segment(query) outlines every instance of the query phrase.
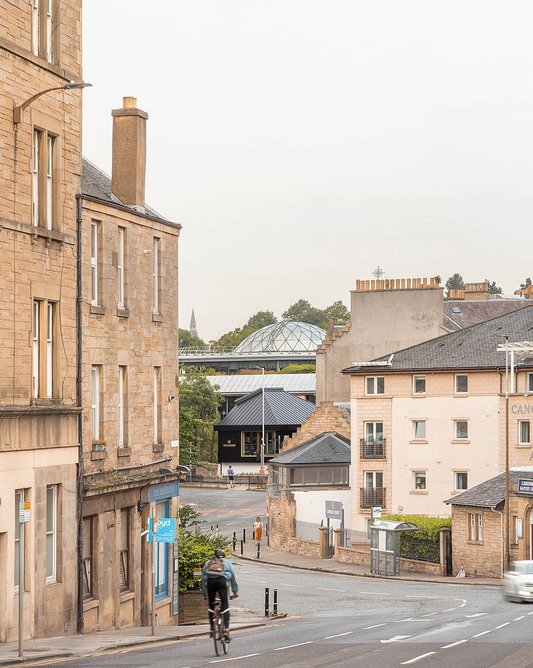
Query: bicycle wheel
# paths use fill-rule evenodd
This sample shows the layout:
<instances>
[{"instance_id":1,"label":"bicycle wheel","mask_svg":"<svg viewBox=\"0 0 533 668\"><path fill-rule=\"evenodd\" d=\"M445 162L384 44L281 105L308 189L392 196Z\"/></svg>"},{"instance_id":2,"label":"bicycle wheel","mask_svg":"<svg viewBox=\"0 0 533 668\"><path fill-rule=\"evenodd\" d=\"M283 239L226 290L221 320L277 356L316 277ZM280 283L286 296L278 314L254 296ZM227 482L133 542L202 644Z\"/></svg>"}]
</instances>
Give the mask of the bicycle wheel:
<instances>
[{"instance_id":1,"label":"bicycle wheel","mask_svg":"<svg viewBox=\"0 0 533 668\"><path fill-rule=\"evenodd\" d=\"M221 643L221 644L224 655L228 654L228 646L229 644L225 637L226 633L225 625L224 620L222 614L220 620Z\"/></svg>"},{"instance_id":2,"label":"bicycle wheel","mask_svg":"<svg viewBox=\"0 0 533 668\"><path fill-rule=\"evenodd\" d=\"M219 656L221 652L220 651L222 648L223 638L221 624L221 620L218 615L214 620L214 628L213 637L215 649L216 656Z\"/></svg>"}]
</instances>

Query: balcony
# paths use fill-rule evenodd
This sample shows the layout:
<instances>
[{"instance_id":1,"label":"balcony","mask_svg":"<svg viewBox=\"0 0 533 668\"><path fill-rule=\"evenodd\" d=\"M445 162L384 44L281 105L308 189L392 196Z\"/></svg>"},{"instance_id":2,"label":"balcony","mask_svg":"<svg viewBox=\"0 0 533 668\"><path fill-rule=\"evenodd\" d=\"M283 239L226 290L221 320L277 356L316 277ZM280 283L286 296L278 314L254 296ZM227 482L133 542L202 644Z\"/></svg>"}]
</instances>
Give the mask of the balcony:
<instances>
[{"instance_id":1,"label":"balcony","mask_svg":"<svg viewBox=\"0 0 533 668\"><path fill-rule=\"evenodd\" d=\"M372 459L386 459L386 439L375 440L366 438L368 439L360 439L360 458L365 460Z\"/></svg>"},{"instance_id":2,"label":"balcony","mask_svg":"<svg viewBox=\"0 0 533 668\"><path fill-rule=\"evenodd\" d=\"M374 488L360 488L360 508L370 508L376 506L383 508L386 508L386 488Z\"/></svg>"}]
</instances>

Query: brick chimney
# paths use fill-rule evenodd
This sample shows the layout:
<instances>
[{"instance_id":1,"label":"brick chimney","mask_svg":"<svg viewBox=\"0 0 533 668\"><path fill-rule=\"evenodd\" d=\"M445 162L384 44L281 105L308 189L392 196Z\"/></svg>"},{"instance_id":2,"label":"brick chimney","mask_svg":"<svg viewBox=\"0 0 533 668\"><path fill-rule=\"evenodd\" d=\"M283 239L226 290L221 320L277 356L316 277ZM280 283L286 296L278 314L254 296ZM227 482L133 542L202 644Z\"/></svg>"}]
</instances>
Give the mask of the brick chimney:
<instances>
[{"instance_id":1,"label":"brick chimney","mask_svg":"<svg viewBox=\"0 0 533 668\"><path fill-rule=\"evenodd\" d=\"M113 121L112 166L112 191L124 204L144 209L145 203L146 138L146 121L149 115L137 107L137 100L133 97L123 97L123 108L112 111Z\"/></svg>"}]
</instances>

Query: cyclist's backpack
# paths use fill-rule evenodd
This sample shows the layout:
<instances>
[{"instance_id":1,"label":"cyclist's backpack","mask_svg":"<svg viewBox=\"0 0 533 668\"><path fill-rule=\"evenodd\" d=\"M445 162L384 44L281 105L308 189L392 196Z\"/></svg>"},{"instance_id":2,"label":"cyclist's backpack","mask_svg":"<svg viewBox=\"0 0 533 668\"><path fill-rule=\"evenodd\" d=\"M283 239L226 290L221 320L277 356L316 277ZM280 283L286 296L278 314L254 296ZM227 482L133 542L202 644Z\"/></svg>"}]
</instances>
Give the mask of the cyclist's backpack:
<instances>
[{"instance_id":1,"label":"cyclist's backpack","mask_svg":"<svg viewBox=\"0 0 533 668\"><path fill-rule=\"evenodd\" d=\"M224 564L222 558L217 556L213 556L209 562L206 569L206 573L208 577L213 578L224 576Z\"/></svg>"}]
</instances>

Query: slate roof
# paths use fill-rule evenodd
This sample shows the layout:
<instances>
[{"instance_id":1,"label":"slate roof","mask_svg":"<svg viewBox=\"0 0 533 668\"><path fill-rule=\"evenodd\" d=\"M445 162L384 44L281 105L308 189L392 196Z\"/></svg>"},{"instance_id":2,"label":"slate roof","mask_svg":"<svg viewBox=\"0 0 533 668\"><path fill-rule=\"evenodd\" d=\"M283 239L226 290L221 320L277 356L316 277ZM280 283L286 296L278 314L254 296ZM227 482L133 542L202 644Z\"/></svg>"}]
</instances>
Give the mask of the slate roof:
<instances>
[{"instance_id":1,"label":"slate roof","mask_svg":"<svg viewBox=\"0 0 533 668\"><path fill-rule=\"evenodd\" d=\"M500 509L504 506L505 496L505 473L502 473L446 500L445 503L452 505L458 505L471 507L490 508L495 508ZM510 469L510 483L511 487L518 484L518 478L524 479L533 480L533 466L520 469L514 468Z\"/></svg>"},{"instance_id":2,"label":"slate roof","mask_svg":"<svg viewBox=\"0 0 533 668\"><path fill-rule=\"evenodd\" d=\"M124 204L117 196L112 193L111 186L111 179L108 175L95 165L85 158L82 159L81 195L99 200L105 203L124 208L129 209L139 215L145 215L176 226L176 223L172 223L159 214L154 209L147 205L144 208L144 213L131 206Z\"/></svg>"},{"instance_id":3,"label":"slate roof","mask_svg":"<svg viewBox=\"0 0 533 668\"><path fill-rule=\"evenodd\" d=\"M315 409L315 404L302 399L279 388L265 388L264 424L267 428L287 426L301 425ZM261 427L263 423L262 402L262 388L237 400L234 406L214 429L230 427Z\"/></svg>"},{"instance_id":4,"label":"slate roof","mask_svg":"<svg viewBox=\"0 0 533 668\"><path fill-rule=\"evenodd\" d=\"M278 455L269 461L270 464L290 465L315 464L350 464L351 460L351 449L349 440L336 432L325 432L300 445Z\"/></svg>"},{"instance_id":5,"label":"slate roof","mask_svg":"<svg viewBox=\"0 0 533 668\"><path fill-rule=\"evenodd\" d=\"M372 365L358 364L343 370L344 373L355 373L360 372L378 374L403 370L416 371L499 368L505 367L505 352L497 352L497 345L504 343L504 335L509 334L509 342L533 341L533 304L529 304L513 312L428 341L373 360L383 362L390 360L390 364L382 365ZM531 366L533 361L516 356L515 363L519 366Z\"/></svg>"},{"instance_id":6,"label":"slate roof","mask_svg":"<svg viewBox=\"0 0 533 668\"><path fill-rule=\"evenodd\" d=\"M512 298L500 297L499 298L483 300L446 300L443 305L443 324L446 329L450 331L455 331L510 313L527 305L524 300L516 297Z\"/></svg>"},{"instance_id":7,"label":"slate roof","mask_svg":"<svg viewBox=\"0 0 533 668\"><path fill-rule=\"evenodd\" d=\"M264 382L265 387L276 387L295 394L314 394L316 391L316 376L314 373L300 374L282 374L260 374L242 375L238 374L224 375L215 375L207 377L212 386L218 385L220 393L225 396L246 394L262 388Z\"/></svg>"}]
</instances>

